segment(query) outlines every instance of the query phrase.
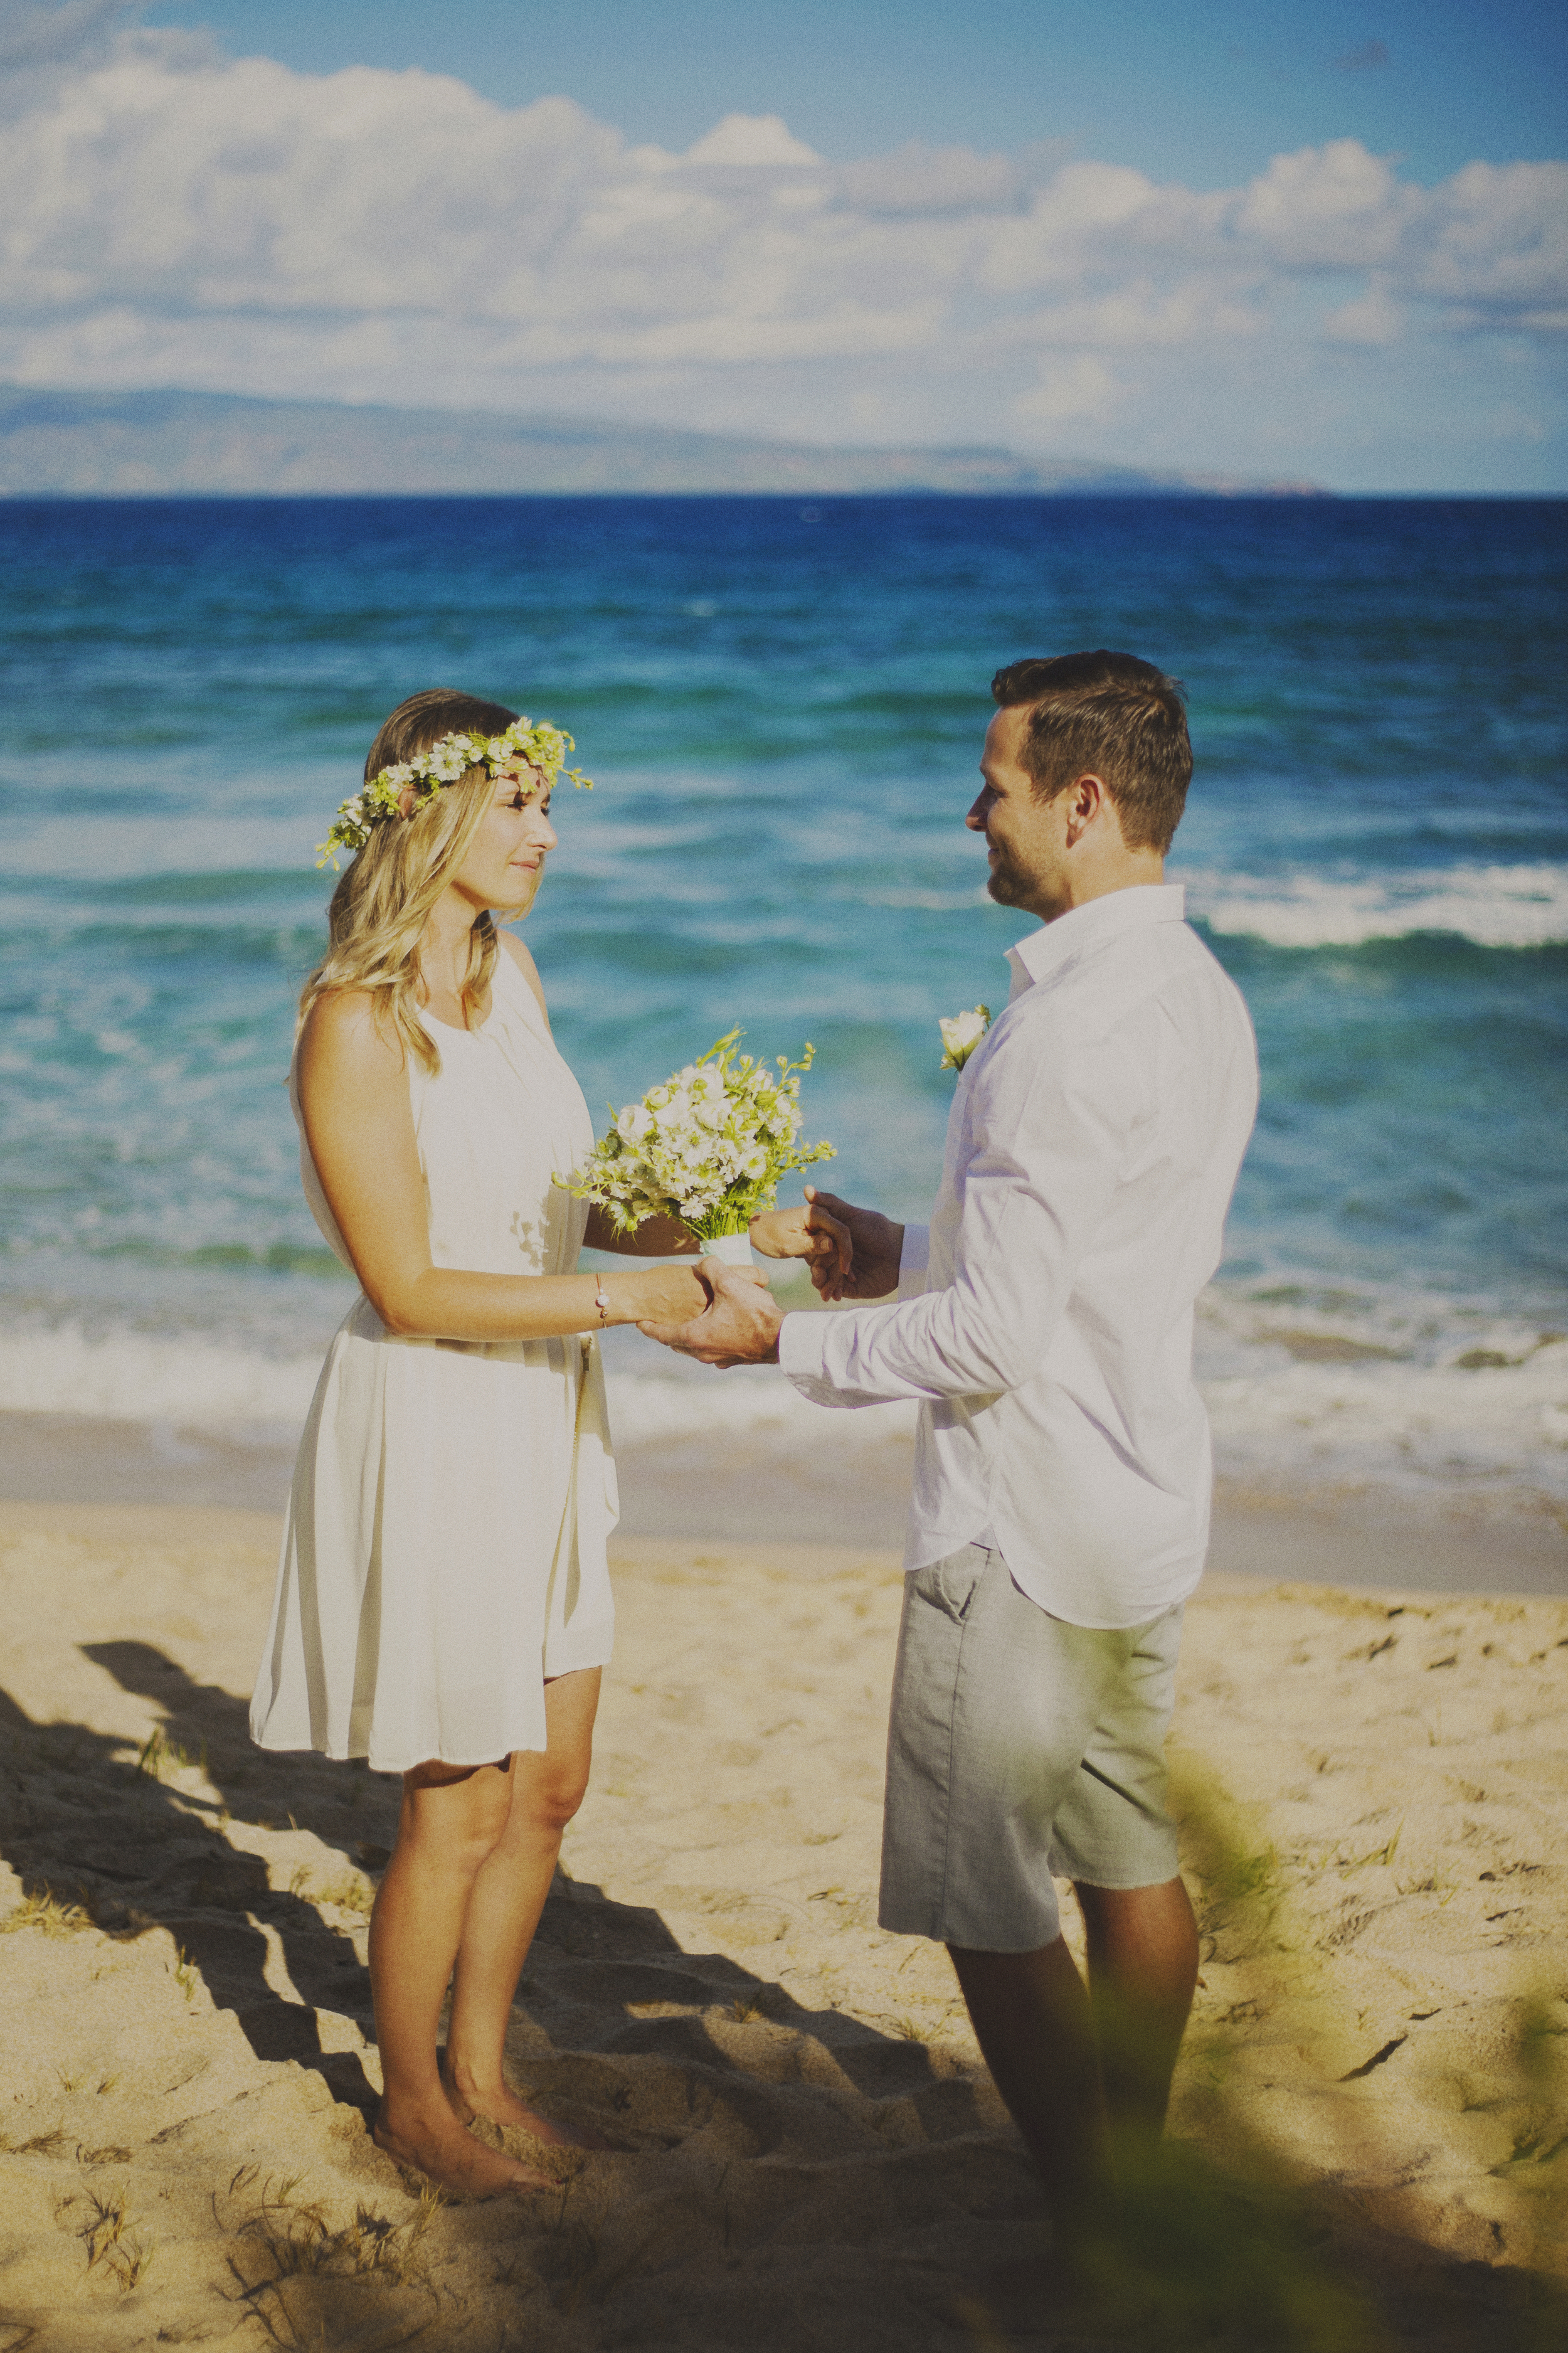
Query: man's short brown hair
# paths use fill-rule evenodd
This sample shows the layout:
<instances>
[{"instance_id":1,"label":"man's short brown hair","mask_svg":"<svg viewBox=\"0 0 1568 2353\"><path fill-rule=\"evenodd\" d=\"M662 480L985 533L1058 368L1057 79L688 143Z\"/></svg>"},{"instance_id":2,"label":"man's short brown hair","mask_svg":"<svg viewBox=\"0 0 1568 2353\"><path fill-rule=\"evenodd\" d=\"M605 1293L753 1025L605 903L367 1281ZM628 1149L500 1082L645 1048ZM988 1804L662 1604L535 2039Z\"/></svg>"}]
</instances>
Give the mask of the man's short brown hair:
<instances>
[{"instance_id":1,"label":"man's short brown hair","mask_svg":"<svg viewBox=\"0 0 1568 2353\"><path fill-rule=\"evenodd\" d=\"M998 670L992 681L993 698L1000 708L1030 707L1021 761L1042 800L1050 800L1083 774L1100 776L1116 807L1126 846L1168 851L1182 814L1194 765L1181 686L1150 663L1128 654L1102 649L1055 657L1021 659Z\"/></svg>"}]
</instances>

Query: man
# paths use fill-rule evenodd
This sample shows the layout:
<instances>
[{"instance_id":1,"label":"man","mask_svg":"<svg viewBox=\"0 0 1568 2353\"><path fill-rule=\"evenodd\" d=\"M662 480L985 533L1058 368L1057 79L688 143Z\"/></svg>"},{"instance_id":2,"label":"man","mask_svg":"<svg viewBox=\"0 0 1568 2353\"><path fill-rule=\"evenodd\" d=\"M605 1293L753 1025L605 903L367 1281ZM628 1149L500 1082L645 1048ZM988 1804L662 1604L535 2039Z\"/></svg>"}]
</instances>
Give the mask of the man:
<instances>
[{"instance_id":1,"label":"man","mask_svg":"<svg viewBox=\"0 0 1568 2353\"><path fill-rule=\"evenodd\" d=\"M983 2053L1042 2174L1067 2240L1092 2227L1107 2178L1109 2126L1159 2135L1197 1971L1197 1936L1164 1801L1164 1755L1183 1605L1205 1565L1211 1479L1207 1422L1192 1376L1194 1302L1219 1261L1224 1218L1256 1111L1257 1054L1241 996L1184 920L1184 892L1162 880L1193 765L1179 689L1145 660L1101 651L1015 662L999 672L970 826L988 842L991 897L1043 920L1010 954L1011 997L957 1081L941 1189L930 1228L904 1227L818 1192L817 1216L846 1228L853 1253L844 1279L816 1271L831 1294L898 1301L836 1315L779 1314L765 1288L709 1260L712 1303L693 1324L653 1334L711 1364L776 1360L803 1394L833 1408L914 1397L921 1402L889 1742L880 1915L884 1927L948 1945ZM1051 1874L1072 1879L1088 1931L1087 1989L1060 1936Z\"/></svg>"}]
</instances>

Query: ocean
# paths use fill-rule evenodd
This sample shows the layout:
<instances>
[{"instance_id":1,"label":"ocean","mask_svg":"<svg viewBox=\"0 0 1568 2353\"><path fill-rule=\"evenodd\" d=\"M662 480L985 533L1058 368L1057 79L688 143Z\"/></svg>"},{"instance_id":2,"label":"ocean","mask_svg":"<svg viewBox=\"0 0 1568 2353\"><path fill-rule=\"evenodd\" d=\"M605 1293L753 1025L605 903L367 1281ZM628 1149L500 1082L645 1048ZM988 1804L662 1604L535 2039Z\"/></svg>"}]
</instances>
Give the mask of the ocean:
<instances>
[{"instance_id":1,"label":"ocean","mask_svg":"<svg viewBox=\"0 0 1568 2353\"><path fill-rule=\"evenodd\" d=\"M77 1450L142 1444L178 1492L252 1500L279 1493L325 1343L353 1293L304 1209L284 1084L298 986L321 949L329 882L313 854L385 711L421 685L459 684L570 727L596 790L558 798L560 845L528 927L562 1045L595 1108L626 1101L738 1022L766 1055L815 1044L806 1125L838 1146L824 1181L896 1214L922 1216L935 1188L952 1079L941 1071L937 1016L1005 996L1005 950L1026 925L985 899L984 846L963 829L996 665L1019 655L1109 644L1153 658L1186 683L1198 770L1171 865L1203 934L1247 996L1260 1039L1263 1107L1198 1333L1221 1474L1264 1490L1568 1500L1568 818L1561 670L1568 545L1562 502L929 497L10 501L0 506L0 817L6 844L0 931L0 1417L42 1417ZM614 1353L612 1412L629 1447L721 1436L756 1459L877 1444L906 1430L903 1409L823 1417L769 1376L708 1376L633 1339Z\"/></svg>"}]
</instances>

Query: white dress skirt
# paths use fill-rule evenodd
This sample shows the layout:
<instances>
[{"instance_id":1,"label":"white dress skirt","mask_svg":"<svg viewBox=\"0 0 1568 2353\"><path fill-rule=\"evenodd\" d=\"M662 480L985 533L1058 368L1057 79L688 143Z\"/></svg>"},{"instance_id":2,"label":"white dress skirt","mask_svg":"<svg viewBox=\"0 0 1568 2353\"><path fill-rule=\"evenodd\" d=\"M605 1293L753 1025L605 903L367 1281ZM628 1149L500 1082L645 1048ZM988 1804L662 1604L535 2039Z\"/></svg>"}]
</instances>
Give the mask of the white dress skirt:
<instances>
[{"instance_id":1,"label":"white dress skirt","mask_svg":"<svg viewBox=\"0 0 1568 2353\"><path fill-rule=\"evenodd\" d=\"M393 1336L362 1292L331 1344L298 1454L271 1621L249 1716L252 1738L266 1749L311 1749L392 1773L434 1759L471 1767L546 1746L543 1680L609 1661L614 1615L605 1546L618 1514L601 1361L592 1336L481 1344ZM493 968L491 1012L472 1033L430 1020L442 1066L435 1076L410 1066L411 1100L436 1265L503 1275L562 1275L575 1271L587 1208L552 1182L578 1166L594 1141L586 1103L521 973L503 947ZM348 1260L300 1129L302 1181L317 1223L340 1259Z\"/></svg>"}]
</instances>

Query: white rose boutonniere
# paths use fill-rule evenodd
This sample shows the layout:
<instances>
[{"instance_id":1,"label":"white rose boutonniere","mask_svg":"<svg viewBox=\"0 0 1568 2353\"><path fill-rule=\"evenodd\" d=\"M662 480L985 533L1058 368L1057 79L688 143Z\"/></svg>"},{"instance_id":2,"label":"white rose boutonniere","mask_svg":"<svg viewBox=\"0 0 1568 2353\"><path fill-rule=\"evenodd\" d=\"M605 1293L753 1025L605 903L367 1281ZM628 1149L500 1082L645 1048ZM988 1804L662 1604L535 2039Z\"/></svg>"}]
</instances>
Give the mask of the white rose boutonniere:
<instances>
[{"instance_id":1,"label":"white rose boutonniere","mask_svg":"<svg viewBox=\"0 0 1568 2353\"><path fill-rule=\"evenodd\" d=\"M945 1048L941 1068L960 1071L989 1028L992 1017L988 1008L981 1003L973 1008L952 1017L939 1019L938 1026Z\"/></svg>"}]
</instances>

